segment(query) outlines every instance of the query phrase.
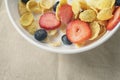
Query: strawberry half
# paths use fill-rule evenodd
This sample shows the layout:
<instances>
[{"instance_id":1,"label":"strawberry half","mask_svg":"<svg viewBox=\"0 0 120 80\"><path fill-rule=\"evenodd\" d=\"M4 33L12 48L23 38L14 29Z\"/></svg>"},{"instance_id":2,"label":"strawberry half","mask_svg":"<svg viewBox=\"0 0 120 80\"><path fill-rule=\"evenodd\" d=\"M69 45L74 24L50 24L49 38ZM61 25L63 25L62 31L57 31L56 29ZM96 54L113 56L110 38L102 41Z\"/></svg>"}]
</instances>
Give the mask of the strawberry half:
<instances>
[{"instance_id":1,"label":"strawberry half","mask_svg":"<svg viewBox=\"0 0 120 80\"><path fill-rule=\"evenodd\" d=\"M118 7L115 12L113 18L111 18L108 22L107 26L107 30L112 30L120 21L120 7Z\"/></svg>"},{"instance_id":2,"label":"strawberry half","mask_svg":"<svg viewBox=\"0 0 120 80\"><path fill-rule=\"evenodd\" d=\"M87 40L91 37L91 29L89 27L88 23L78 20L73 20L75 21L71 21L68 25L66 30L67 36L70 41L74 43L79 43L83 42Z\"/></svg>"},{"instance_id":3,"label":"strawberry half","mask_svg":"<svg viewBox=\"0 0 120 80\"><path fill-rule=\"evenodd\" d=\"M45 29L48 30L52 30L58 28L60 26L61 22L57 20L55 14L52 12L48 12L44 14L40 17L39 23L40 27Z\"/></svg>"},{"instance_id":4,"label":"strawberry half","mask_svg":"<svg viewBox=\"0 0 120 80\"><path fill-rule=\"evenodd\" d=\"M66 4L65 4L63 5L59 8L59 10L58 15L61 21L62 22L66 24L70 22L73 16L73 14L72 7L70 5Z\"/></svg>"}]
</instances>

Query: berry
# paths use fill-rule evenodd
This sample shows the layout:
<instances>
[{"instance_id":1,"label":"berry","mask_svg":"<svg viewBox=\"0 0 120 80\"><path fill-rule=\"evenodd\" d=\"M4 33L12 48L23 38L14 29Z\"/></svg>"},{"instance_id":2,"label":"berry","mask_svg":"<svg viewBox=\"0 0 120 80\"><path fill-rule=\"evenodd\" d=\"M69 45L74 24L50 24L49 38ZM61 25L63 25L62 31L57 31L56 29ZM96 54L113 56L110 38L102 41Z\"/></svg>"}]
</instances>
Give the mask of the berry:
<instances>
[{"instance_id":1,"label":"berry","mask_svg":"<svg viewBox=\"0 0 120 80\"><path fill-rule=\"evenodd\" d=\"M26 4L29 0L21 0L22 2Z\"/></svg>"},{"instance_id":2,"label":"berry","mask_svg":"<svg viewBox=\"0 0 120 80\"><path fill-rule=\"evenodd\" d=\"M40 29L36 31L34 35L35 39L39 41L40 41L44 40L47 36L47 34L46 30L42 29Z\"/></svg>"},{"instance_id":3,"label":"berry","mask_svg":"<svg viewBox=\"0 0 120 80\"><path fill-rule=\"evenodd\" d=\"M59 3L59 1L57 1L53 7L53 9L56 13L56 9Z\"/></svg>"},{"instance_id":4,"label":"berry","mask_svg":"<svg viewBox=\"0 0 120 80\"><path fill-rule=\"evenodd\" d=\"M65 4L61 6L59 10L58 15L61 21L62 22L66 24L67 24L72 20L73 14L72 7L70 5L66 4Z\"/></svg>"},{"instance_id":5,"label":"berry","mask_svg":"<svg viewBox=\"0 0 120 80\"><path fill-rule=\"evenodd\" d=\"M113 18L111 18L108 22L107 26L107 30L112 30L120 21L120 7L118 7L115 12Z\"/></svg>"},{"instance_id":6,"label":"berry","mask_svg":"<svg viewBox=\"0 0 120 80\"><path fill-rule=\"evenodd\" d=\"M120 0L116 0L115 5L116 6L120 6Z\"/></svg>"},{"instance_id":7,"label":"berry","mask_svg":"<svg viewBox=\"0 0 120 80\"><path fill-rule=\"evenodd\" d=\"M69 41L66 35L63 35L62 38L62 42L66 45L71 45L73 43Z\"/></svg>"},{"instance_id":8,"label":"berry","mask_svg":"<svg viewBox=\"0 0 120 80\"><path fill-rule=\"evenodd\" d=\"M56 19L55 13L51 12L48 12L44 14L40 17L39 23L40 27L45 29L48 30L52 30L57 28L60 27L61 22Z\"/></svg>"},{"instance_id":9,"label":"berry","mask_svg":"<svg viewBox=\"0 0 120 80\"><path fill-rule=\"evenodd\" d=\"M74 43L81 43L89 39L90 38L92 33L91 34L91 29L89 27L88 23L78 20L73 20L75 21L71 21L68 25L66 30L67 36L70 41Z\"/></svg>"}]
</instances>

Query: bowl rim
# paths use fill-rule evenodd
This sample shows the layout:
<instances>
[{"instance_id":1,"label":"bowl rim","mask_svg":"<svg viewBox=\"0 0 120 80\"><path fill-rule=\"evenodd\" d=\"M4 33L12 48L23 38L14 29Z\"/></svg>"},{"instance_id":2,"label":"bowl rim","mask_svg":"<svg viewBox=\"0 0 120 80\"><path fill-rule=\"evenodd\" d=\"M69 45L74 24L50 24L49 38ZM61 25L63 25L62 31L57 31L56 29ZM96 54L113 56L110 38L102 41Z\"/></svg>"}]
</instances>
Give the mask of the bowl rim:
<instances>
[{"instance_id":1,"label":"bowl rim","mask_svg":"<svg viewBox=\"0 0 120 80\"><path fill-rule=\"evenodd\" d=\"M72 50L68 50L54 49L53 47L53 49L46 46L40 45L36 43L36 42L31 39L21 31L17 25L14 21L11 15L11 13L8 6L8 0L5 0L5 4L8 16L10 20L14 27L20 34L21 35L29 42L42 49L45 50L56 53L65 54L72 54L84 52L95 48L99 46L105 42L117 31L120 26L120 23L118 23L118 25L105 37L101 38L93 43L87 46L80 48Z\"/></svg>"}]
</instances>

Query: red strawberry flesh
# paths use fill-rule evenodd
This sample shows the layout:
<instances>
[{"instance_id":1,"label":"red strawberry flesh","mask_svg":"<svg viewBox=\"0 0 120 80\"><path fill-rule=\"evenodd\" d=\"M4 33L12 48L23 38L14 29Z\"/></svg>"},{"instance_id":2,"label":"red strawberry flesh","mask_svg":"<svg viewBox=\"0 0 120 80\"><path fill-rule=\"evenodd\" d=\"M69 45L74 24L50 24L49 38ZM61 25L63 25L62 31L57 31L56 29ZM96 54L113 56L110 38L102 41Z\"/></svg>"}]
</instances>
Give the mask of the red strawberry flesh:
<instances>
[{"instance_id":1,"label":"red strawberry flesh","mask_svg":"<svg viewBox=\"0 0 120 80\"><path fill-rule=\"evenodd\" d=\"M108 22L107 26L107 30L112 30L120 21L120 7L118 7L115 12L113 18L111 18Z\"/></svg>"},{"instance_id":2,"label":"red strawberry flesh","mask_svg":"<svg viewBox=\"0 0 120 80\"><path fill-rule=\"evenodd\" d=\"M66 32L67 34L68 39L72 42L75 43L79 43L83 42L87 40L91 37L91 31L88 24L85 22L79 20L76 20L72 21L68 24Z\"/></svg>"},{"instance_id":3,"label":"red strawberry flesh","mask_svg":"<svg viewBox=\"0 0 120 80\"><path fill-rule=\"evenodd\" d=\"M70 22L73 16L72 7L70 5L66 4L65 4L60 7L58 15L59 15L61 22L65 23L66 24Z\"/></svg>"},{"instance_id":4,"label":"red strawberry flesh","mask_svg":"<svg viewBox=\"0 0 120 80\"><path fill-rule=\"evenodd\" d=\"M45 29L48 30L52 30L58 28L60 26L61 22L57 20L55 14L53 12L49 12L44 14L40 17L39 23L40 27Z\"/></svg>"}]
</instances>

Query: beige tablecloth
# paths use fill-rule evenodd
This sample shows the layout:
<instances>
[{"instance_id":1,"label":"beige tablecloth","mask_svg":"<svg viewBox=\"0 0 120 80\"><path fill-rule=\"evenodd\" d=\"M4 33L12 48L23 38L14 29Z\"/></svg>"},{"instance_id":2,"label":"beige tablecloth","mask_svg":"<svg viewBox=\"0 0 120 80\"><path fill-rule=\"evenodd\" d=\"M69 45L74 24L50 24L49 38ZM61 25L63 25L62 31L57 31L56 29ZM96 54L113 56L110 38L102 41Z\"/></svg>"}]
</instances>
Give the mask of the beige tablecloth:
<instances>
[{"instance_id":1,"label":"beige tablecloth","mask_svg":"<svg viewBox=\"0 0 120 80\"><path fill-rule=\"evenodd\" d=\"M31 44L22 37L15 29L11 23L8 17L6 11L5 6L6 5L2 4L2 8L0 10L0 80L120 80L120 30L110 39L107 42L100 46L90 51L82 53L83 54L68 55L64 55L52 53L45 51L42 50Z\"/></svg>"}]
</instances>

